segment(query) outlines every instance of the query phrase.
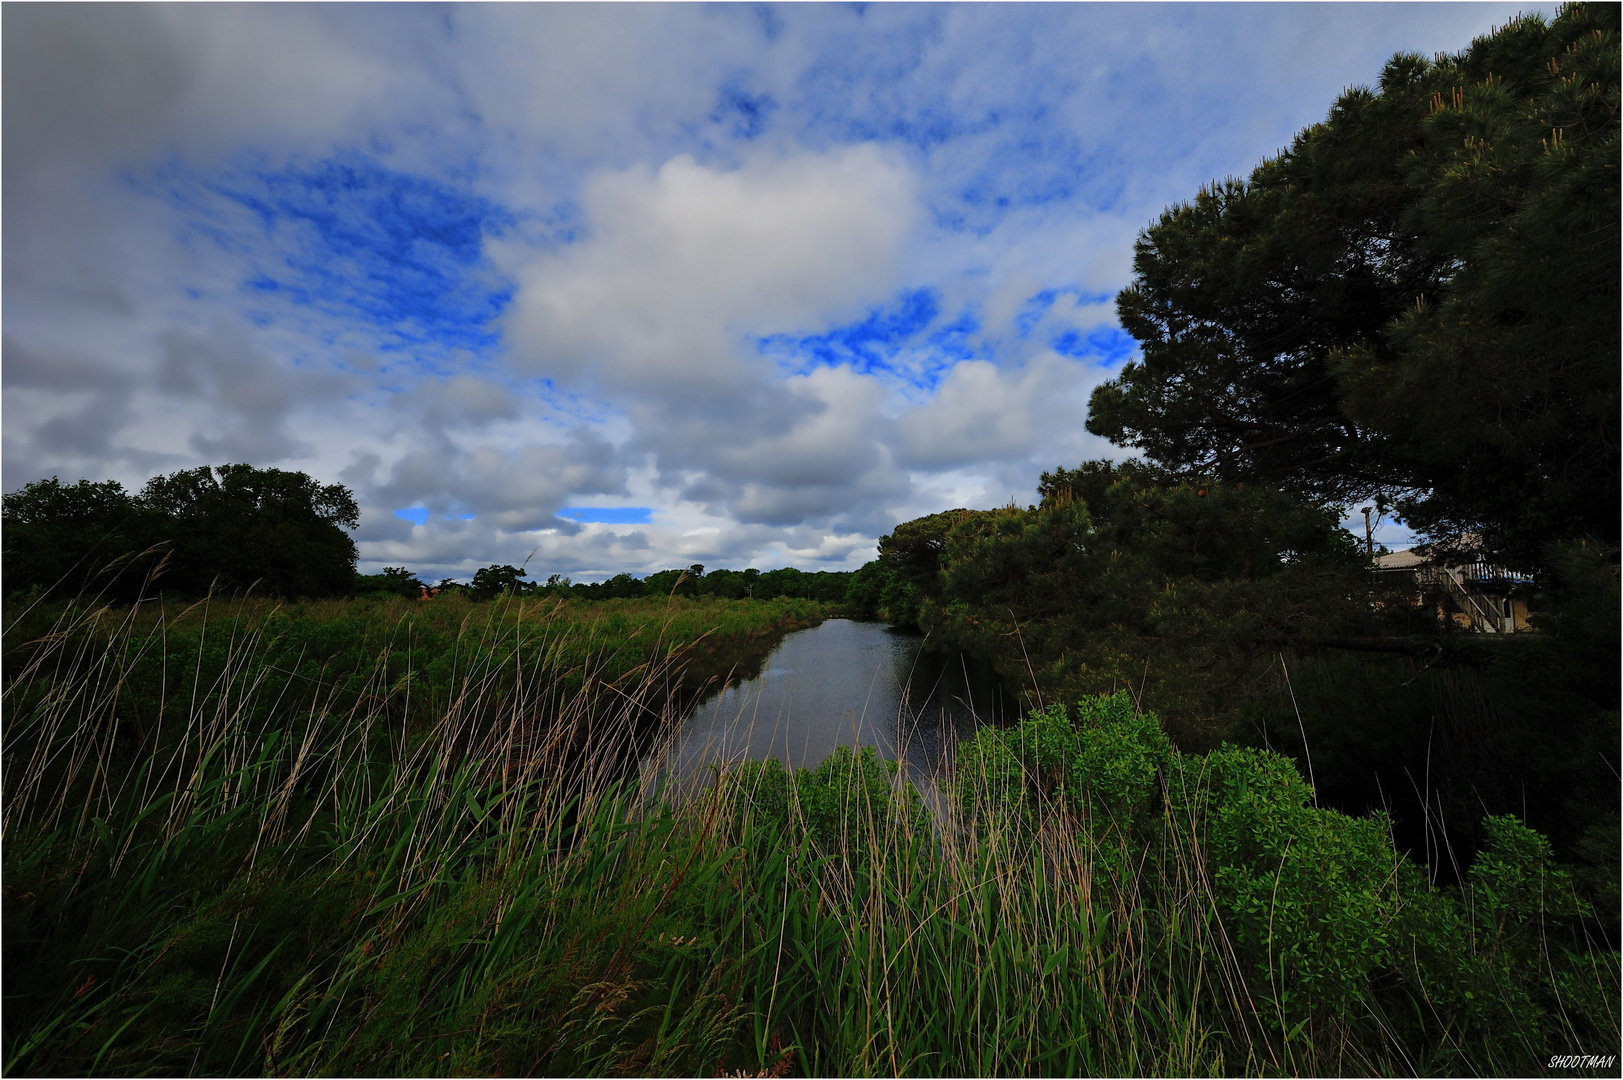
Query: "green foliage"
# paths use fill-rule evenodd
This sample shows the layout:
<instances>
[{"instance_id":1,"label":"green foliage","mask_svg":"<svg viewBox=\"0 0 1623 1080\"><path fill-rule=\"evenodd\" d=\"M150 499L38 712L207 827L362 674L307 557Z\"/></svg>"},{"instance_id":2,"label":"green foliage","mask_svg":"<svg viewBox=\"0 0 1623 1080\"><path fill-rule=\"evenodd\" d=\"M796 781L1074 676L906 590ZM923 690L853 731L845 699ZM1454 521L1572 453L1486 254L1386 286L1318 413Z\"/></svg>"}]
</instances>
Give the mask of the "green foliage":
<instances>
[{"instance_id":1,"label":"green foliage","mask_svg":"<svg viewBox=\"0 0 1623 1080\"><path fill-rule=\"evenodd\" d=\"M884 580L879 586L878 609L892 625L921 627L920 603L938 590L948 534L958 523L980 517L979 512L957 509L901 523L889 534L880 538L878 548L878 561Z\"/></svg>"},{"instance_id":2,"label":"green foliage","mask_svg":"<svg viewBox=\"0 0 1623 1080\"><path fill-rule=\"evenodd\" d=\"M1203 840L1215 897L1238 956L1264 978L1275 995L1279 1023L1293 1023L1317 1012L1348 1010L1375 977L1393 963L1395 925L1403 908L1400 886L1419 890L1417 875L1394 852L1384 816L1356 819L1311 805L1314 794L1288 759L1266 751L1226 747L1201 759L1178 758L1176 773L1168 780L1169 814L1174 821L1190 823Z\"/></svg>"},{"instance_id":3,"label":"green foliage","mask_svg":"<svg viewBox=\"0 0 1623 1080\"><path fill-rule=\"evenodd\" d=\"M96 484L84 479L69 487L55 477L33 483L4 497L4 574L7 593L59 588L73 594L98 578L104 568L133 554L140 554L162 539L157 515L128 494L116 480ZM99 588L111 588L117 596L138 591L153 562L149 558L113 577L112 583L98 582Z\"/></svg>"},{"instance_id":4,"label":"green foliage","mask_svg":"<svg viewBox=\"0 0 1623 1080\"><path fill-rule=\"evenodd\" d=\"M1447 270L1437 288L1422 290L1387 324L1381 348L1361 342L1337 358L1335 371L1347 415L1401 447L1411 472L1424 487L1400 505L1405 518L1425 532L1448 536L1475 531L1522 565L1535 565L1551 538L1617 537L1619 269L1614 253L1619 241L1619 12L1614 4L1566 6L1550 24L1535 18L1517 19L1455 59L1409 77L1415 91L1433 93L1420 128L1422 145L1404 164L1420 248Z\"/></svg>"},{"instance_id":5,"label":"green foliage","mask_svg":"<svg viewBox=\"0 0 1623 1080\"><path fill-rule=\"evenodd\" d=\"M1333 513L1270 487L1179 478L1136 464L1087 463L1077 470L1044 475L1044 502L1035 508L939 515L897 527L896 560L911 569L890 582L918 583L918 624L938 646L974 653L1043 694L1071 697L1135 685L1164 714L1180 739L1210 746L1243 699L1240 690L1284 647L1310 644L1366 628L1364 559Z\"/></svg>"},{"instance_id":6,"label":"green foliage","mask_svg":"<svg viewBox=\"0 0 1623 1080\"><path fill-rule=\"evenodd\" d=\"M1595 544L1552 545L1545 560L1550 569L1534 619L1538 631L1507 637L1460 635L1442 639L1443 653L1426 659L1351 653L1290 653L1250 690L1250 700L1238 710L1230 737L1290 754L1306 772L1311 766L1321 804L1360 814L1383 807L1392 812L1397 847L1426 862L1446 880L1457 881L1486 840L1481 816L1512 814L1550 838L1560 859L1576 864L1579 884L1608 926L1617 922L1619 721L1618 576L1609 552Z\"/></svg>"},{"instance_id":7,"label":"green foliage","mask_svg":"<svg viewBox=\"0 0 1623 1080\"><path fill-rule=\"evenodd\" d=\"M770 601L781 598L810 600L826 603L844 602L851 574L844 572L825 572L806 573L792 567L764 572L752 568L741 571L722 569L706 572L704 566L696 564L687 568L661 571L640 579L625 572L603 582L574 584L555 578L534 591L586 599L683 596L688 597L713 597L730 600L746 599ZM521 593L527 587L520 583Z\"/></svg>"},{"instance_id":8,"label":"green foliage","mask_svg":"<svg viewBox=\"0 0 1623 1080\"><path fill-rule=\"evenodd\" d=\"M674 723L671 663L720 663L705 646L811 606L691 600L479 605L443 596L426 605L391 597L285 608L249 603L144 621L143 611L70 613L48 633L12 621L6 647L4 963L12 993L0 1018L0 1053L8 1074L685 1074L1051 1074L1531 1072L1555 1046L1602 1047L1616 1043L1617 957L1580 940L1586 917L1539 837L1502 821L1463 892L1435 891L1395 859L1379 825L1316 809L1289 763L1257 751L1181 756L1126 694L1047 708L1011 730L983 731L959 758L957 784L969 785L982 763L1012 782L974 787L972 814L949 790L927 814L922 797L870 753L842 752L791 775L774 761L742 766L692 788L639 789L629 735L653 712Z\"/></svg>"},{"instance_id":9,"label":"green foliage","mask_svg":"<svg viewBox=\"0 0 1623 1080\"><path fill-rule=\"evenodd\" d=\"M238 464L187 470L152 478L138 495L131 496L117 483L62 485L58 479L39 481L4 497L6 587L9 592L56 589L63 596L88 588L101 590L108 599L133 600L153 586L196 597L214 589L244 589L253 586L270 595L317 597L345 593L353 586L356 548L347 532L358 525L358 509L350 492L340 485L322 485L303 473Z\"/></svg>"},{"instance_id":10,"label":"green foliage","mask_svg":"<svg viewBox=\"0 0 1623 1080\"><path fill-rule=\"evenodd\" d=\"M1615 912L1596 890L1615 896L1617 870L1619 725L1615 673L1593 666L1582 650L1543 632L1503 640L1451 642L1444 662L1351 654L1288 656L1289 686L1279 665L1236 719L1234 737L1249 744L1290 754L1305 773L1311 763L1321 804L1360 814L1385 806L1393 814L1396 844L1453 881L1482 846L1481 815L1513 813L1551 838L1562 859L1582 864L1585 893Z\"/></svg>"},{"instance_id":11,"label":"green foliage","mask_svg":"<svg viewBox=\"0 0 1623 1080\"><path fill-rule=\"evenodd\" d=\"M698 595L701 582L703 578L703 566L697 566L682 570L668 570L649 575L642 583L643 595L666 596L672 595L693 596Z\"/></svg>"},{"instance_id":12,"label":"green foliage","mask_svg":"<svg viewBox=\"0 0 1623 1080\"><path fill-rule=\"evenodd\" d=\"M525 571L521 568L508 565L490 565L476 571L470 583L470 595L476 601L492 600L501 595L519 595L527 591L527 584L519 580L525 577Z\"/></svg>"},{"instance_id":13,"label":"green foliage","mask_svg":"<svg viewBox=\"0 0 1623 1080\"><path fill-rule=\"evenodd\" d=\"M1123 326L1143 344L1143 357L1094 393L1088 428L1175 470L1281 485L1327 501L1395 494L1404 519L1438 537L1475 533L1514 565L1534 567L1550 537L1617 539L1618 407L1618 12L1615 5L1572 4L1547 23L1537 15L1518 18L1453 57L1394 56L1375 90L1352 89L1283 153L1260 164L1247 181L1227 180L1168 210L1136 244L1134 283L1117 298Z\"/></svg>"},{"instance_id":14,"label":"green foliage","mask_svg":"<svg viewBox=\"0 0 1623 1080\"><path fill-rule=\"evenodd\" d=\"M592 599L630 598L651 595L642 580L637 579L628 573L621 573L601 583L569 586L569 592L573 595L580 595Z\"/></svg>"},{"instance_id":15,"label":"green foliage","mask_svg":"<svg viewBox=\"0 0 1623 1080\"><path fill-rule=\"evenodd\" d=\"M850 578L850 573L822 571L807 573L791 567L763 572L756 578L750 595L757 599L769 599L778 597L803 598L832 603L837 603L843 600Z\"/></svg>"},{"instance_id":16,"label":"green foliage","mask_svg":"<svg viewBox=\"0 0 1623 1080\"><path fill-rule=\"evenodd\" d=\"M843 602L861 618L876 619L880 615L883 593L889 579L888 573L882 564L876 560L867 563L853 573L848 584Z\"/></svg>"},{"instance_id":17,"label":"green foliage","mask_svg":"<svg viewBox=\"0 0 1623 1080\"><path fill-rule=\"evenodd\" d=\"M1475 916L1491 938L1493 949L1518 952L1523 959L1533 959L1541 945L1539 920L1569 924L1589 914L1587 906L1574 895L1568 873L1555 867L1549 841L1513 818L1499 815L1485 820L1486 843L1471 867L1469 893Z\"/></svg>"},{"instance_id":18,"label":"green foliage","mask_svg":"<svg viewBox=\"0 0 1623 1080\"><path fill-rule=\"evenodd\" d=\"M957 792L967 812L1002 814L1014 808L1029 816L1053 800L1066 803L1093 826L1095 839L1121 835L1140 826L1159 805L1161 778L1174 752L1155 715L1138 712L1126 693L1083 699L1072 711L1058 703L1030 713L1011 730L984 729L959 752Z\"/></svg>"},{"instance_id":19,"label":"green foliage","mask_svg":"<svg viewBox=\"0 0 1623 1080\"><path fill-rule=\"evenodd\" d=\"M352 585L357 549L346 531L358 526L359 511L351 493L341 485L322 485L304 473L241 464L186 470L149 480L139 500L164 514L173 544L173 574L180 585L199 593L217 581L226 588L245 588L256 583L271 595L319 597L343 593Z\"/></svg>"},{"instance_id":20,"label":"green foliage","mask_svg":"<svg viewBox=\"0 0 1623 1080\"><path fill-rule=\"evenodd\" d=\"M399 596L410 599L417 599L428 585L403 567L384 567L378 575L356 575L352 592L356 595L379 594Z\"/></svg>"},{"instance_id":21,"label":"green foliage","mask_svg":"<svg viewBox=\"0 0 1623 1080\"><path fill-rule=\"evenodd\" d=\"M1151 861L1160 865L1151 882L1184 883L1193 857L1211 914L1221 925L1225 951L1263 1002L1258 1018L1267 1029L1284 1036L1337 1018L1356 1032L1364 1015L1384 1016L1428 1056L1534 1061L1552 1038L1604 1038L1606 982L1594 980L1595 957L1582 929L1593 915L1541 836L1510 817L1489 817L1485 843L1462 890L1436 890L1393 847L1385 815L1356 818L1317 806L1313 791L1288 759L1262 749L1227 747L1198 758L1171 749L1152 715L1136 713L1127 694L1081 701L1074 721L1059 704L1032 714L1012 729L982 731L960 754L958 787L967 812L990 827L1008 819L1024 822L1028 836L1062 815L1091 839L1095 873ZM1420 1014L1431 1019L1411 1027L1407 1017Z\"/></svg>"},{"instance_id":22,"label":"green foliage","mask_svg":"<svg viewBox=\"0 0 1623 1080\"><path fill-rule=\"evenodd\" d=\"M891 625L912 628L920 628L922 592L919 585L899 577L892 577L884 586L879 595L879 612Z\"/></svg>"}]
</instances>

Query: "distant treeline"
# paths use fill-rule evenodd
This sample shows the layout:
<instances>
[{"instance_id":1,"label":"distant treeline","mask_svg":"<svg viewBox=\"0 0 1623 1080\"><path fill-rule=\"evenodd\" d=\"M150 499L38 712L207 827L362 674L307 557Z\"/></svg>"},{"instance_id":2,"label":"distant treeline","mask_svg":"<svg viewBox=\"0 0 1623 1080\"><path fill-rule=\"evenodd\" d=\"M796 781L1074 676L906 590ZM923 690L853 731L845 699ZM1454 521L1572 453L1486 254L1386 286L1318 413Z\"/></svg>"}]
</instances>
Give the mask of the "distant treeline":
<instances>
[{"instance_id":1,"label":"distant treeline","mask_svg":"<svg viewBox=\"0 0 1623 1080\"><path fill-rule=\"evenodd\" d=\"M351 491L339 484L323 485L305 473L237 464L184 470L151 479L138 493L129 492L117 481L62 483L58 477L32 483L3 499L4 587L8 595L88 593L124 603L159 591L187 597L249 589L268 596L314 598L392 594L416 599L426 591L466 590L476 599L492 599L504 594L602 599L676 595L768 600L782 597L842 603L856 575L850 572L803 572L793 568L708 571L701 564L637 577L625 572L601 583L575 583L557 575L534 582L520 566L492 565L478 570L468 584L446 579L435 585L400 567L385 567L380 574L358 575L356 545L347 532L358 526L358 508Z\"/></svg>"},{"instance_id":2,"label":"distant treeline","mask_svg":"<svg viewBox=\"0 0 1623 1080\"><path fill-rule=\"evenodd\" d=\"M783 597L837 603L845 602L854 574L850 572L803 572L793 567L767 571L718 569L707 572L703 565L696 564L684 569L669 569L640 578L625 572L603 582L575 583L554 573L544 581L529 580L524 569L507 565L491 565L478 570L467 585L447 578L432 586L403 567L385 567L380 574L355 576L355 594L393 594L419 598L425 591L467 590L474 599L492 599L501 595L573 597L583 599L602 599L677 596L767 600Z\"/></svg>"}]
</instances>

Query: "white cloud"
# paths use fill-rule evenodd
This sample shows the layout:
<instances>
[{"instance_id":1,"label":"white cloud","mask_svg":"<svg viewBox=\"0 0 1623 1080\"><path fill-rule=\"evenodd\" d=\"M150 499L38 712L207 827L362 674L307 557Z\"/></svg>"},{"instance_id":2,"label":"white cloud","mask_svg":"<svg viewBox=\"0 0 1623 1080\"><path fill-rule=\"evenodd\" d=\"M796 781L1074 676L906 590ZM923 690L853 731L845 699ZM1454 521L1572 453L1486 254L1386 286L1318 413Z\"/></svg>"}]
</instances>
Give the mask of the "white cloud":
<instances>
[{"instance_id":1,"label":"white cloud","mask_svg":"<svg viewBox=\"0 0 1623 1080\"><path fill-rule=\"evenodd\" d=\"M879 440L884 390L874 378L828 368L786 379L749 344L751 334L824 325L895 289L898 254L917 221L914 177L901 162L869 145L820 154L758 158L733 171L703 167L684 155L659 167L604 174L587 183L582 201L590 234L578 244L515 271L521 283L507 327L514 366L602 395L628 415L635 431L629 449L650 452L665 482L686 497L739 520L787 525L864 509L902 487Z\"/></svg>"},{"instance_id":2,"label":"white cloud","mask_svg":"<svg viewBox=\"0 0 1623 1080\"><path fill-rule=\"evenodd\" d=\"M1109 295L1129 279L1132 239L1164 206L1214 176L1243 171L1321 116L1343 86L1371 82L1391 51L1454 49L1516 10L1510 5L1161 7L467 5L463 6L4 5L3 23L5 486L57 473L140 482L150 473L240 456L351 483L363 502L362 561L460 575L494 560L582 576L683 565L857 565L896 521L946 507L1030 499L1040 470L1114 452L1083 431L1087 394L1107 370L1051 351L1057 336L1113 326ZM381 190L351 198L329 237L321 191L279 218L249 197L202 218L187 201L221 179L359 161L449 204L435 225L459 221L457 201L494 207L489 231L424 263L390 261L422 239L421 225ZM919 289L939 299L939 324L968 313L979 325L949 349L921 334L902 345L895 370L818 366L786 371L754 348L756 335L823 335ZM422 297L486 297L488 267L441 291L421 274L455 273L480 244L513 285L500 347L394 338L379 311L411 314ZM347 317L341 297L288 290L272 305L249 282L297 274L289 252L323 258L339 293L348 274L373 308ZM559 506L595 500L655 508L647 526L575 525L553 517ZM1068 290L1034 319L1028 303L1041 290ZM406 505L432 509L423 527L393 516ZM407 264L398 283L370 279Z\"/></svg>"},{"instance_id":3,"label":"white cloud","mask_svg":"<svg viewBox=\"0 0 1623 1080\"><path fill-rule=\"evenodd\" d=\"M902 161L869 144L821 154L755 158L736 170L708 168L684 154L661 165L600 174L587 181L580 200L589 230L588 238L516 271L521 285L507 324L515 363L528 371L636 397L733 394L738 380L749 378L750 364L740 350L744 334L813 325L846 313L893 288L900 247L917 219L914 178Z\"/></svg>"},{"instance_id":4,"label":"white cloud","mask_svg":"<svg viewBox=\"0 0 1623 1080\"><path fill-rule=\"evenodd\" d=\"M937 470L1029 458L1041 450L1052 453L1066 443L1086 412L1087 394L1104 379L1104 372L1045 352L1021 368L1003 369L982 360L957 363L932 400L899 419L904 463L916 469Z\"/></svg>"}]
</instances>

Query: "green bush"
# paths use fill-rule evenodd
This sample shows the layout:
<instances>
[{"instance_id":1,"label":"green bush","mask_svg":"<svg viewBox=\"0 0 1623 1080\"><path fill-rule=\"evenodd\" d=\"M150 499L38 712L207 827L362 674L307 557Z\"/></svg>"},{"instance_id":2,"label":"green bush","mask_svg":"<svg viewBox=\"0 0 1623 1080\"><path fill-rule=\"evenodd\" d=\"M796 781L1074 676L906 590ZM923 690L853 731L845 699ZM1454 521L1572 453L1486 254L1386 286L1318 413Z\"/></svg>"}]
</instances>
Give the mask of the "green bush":
<instances>
[{"instance_id":1,"label":"green bush","mask_svg":"<svg viewBox=\"0 0 1623 1080\"><path fill-rule=\"evenodd\" d=\"M1100 839L1110 830L1139 830L1159 800L1161 777L1175 752L1153 713L1137 713L1127 693L1083 699L1070 711L1061 703L1031 713L1011 730L983 729L972 742L960 750L958 793L970 815L991 796L993 812L1014 809L1028 816L1038 811L1044 797L1056 797L1097 826L1093 834Z\"/></svg>"},{"instance_id":2,"label":"green bush","mask_svg":"<svg viewBox=\"0 0 1623 1080\"><path fill-rule=\"evenodd\" d=\"M1291 760L1268 750L1227 746L1198 757L1172 749L1153 714L1138 712L1126 693L1037 710L1009 730L984 729L959 753L957 791L967 817L986 823L1016 820L1032 831L1059 815L1076 822L1095 871L1118 875L1133 861L1157 866L1148 882L1198 884L1183 902L1206 905L1240 974L1260 1001L1257 1018L1267 1029L1287 1034L1352 1017L1385 1015L1388 1032L1406 1016L1426 1017L1407 1034L1412 1045L1431 1042L1438 1053L1468 1053L1473 1039L1478 1060L1503 1059L1507 1046L1529 1055L1581 1032L1598 1037L1608 1030L1608 995L1615 992L1616 953L1583 938L1594 917L1542 836L1509 817L1491 817L1483 824L1487 840L1461 889L1437 889L1394 848L1386 815L1357 818L1316 805L1314 793Z\"/></svg>"},{"instance_id":3,"label":"green bush","mask_svg":"<svg viewBox=\"0 0 1623 1080\"><path fill-rule=\"evenodd\" d=\"M1294 1022L1319 1011L1347 1009L1375 975L1392 964L1393 930L1403 902L1402 890L1421 887L1416 871L1394 852L1385 816L1358 819L1311 805L1313 793L1289 759L1266 751L1227 747L1201 758L1179 757L1168 781L1168 810L1174 828L1187 827L1199 838L1213 885L1213 893L1238 955L1277 996L1277 1020Z\"/></svg>"}]
</instances>

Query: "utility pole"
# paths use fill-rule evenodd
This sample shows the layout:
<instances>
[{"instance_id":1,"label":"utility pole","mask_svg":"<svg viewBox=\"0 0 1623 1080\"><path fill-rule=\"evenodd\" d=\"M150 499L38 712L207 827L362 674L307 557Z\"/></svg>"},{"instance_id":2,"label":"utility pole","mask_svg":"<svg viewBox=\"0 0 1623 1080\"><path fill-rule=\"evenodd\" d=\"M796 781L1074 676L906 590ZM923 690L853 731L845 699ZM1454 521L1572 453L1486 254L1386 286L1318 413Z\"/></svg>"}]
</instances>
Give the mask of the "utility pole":
<instances>
[{"instance_id":1,"label":"utility pole","mask_svg":"<svg viewBox=\"0 0 1623 1080\"><path fill-rule=\"evenodd\" d=\"M1364 518L1366 533L1366 550L1369 557L1373 558L1373 550L1372 527L1370 516L1373 508L1369 506L1360 508Z\"/></svg>"}]
</instances>

